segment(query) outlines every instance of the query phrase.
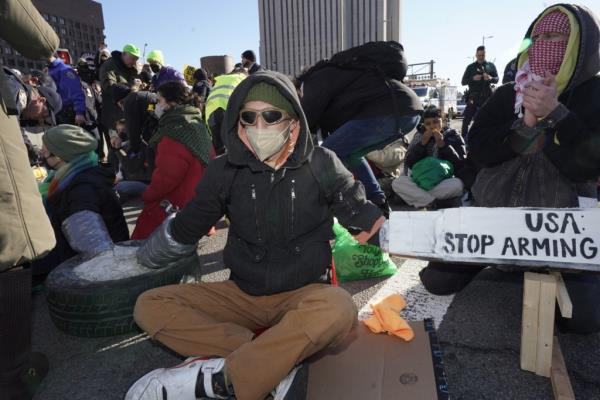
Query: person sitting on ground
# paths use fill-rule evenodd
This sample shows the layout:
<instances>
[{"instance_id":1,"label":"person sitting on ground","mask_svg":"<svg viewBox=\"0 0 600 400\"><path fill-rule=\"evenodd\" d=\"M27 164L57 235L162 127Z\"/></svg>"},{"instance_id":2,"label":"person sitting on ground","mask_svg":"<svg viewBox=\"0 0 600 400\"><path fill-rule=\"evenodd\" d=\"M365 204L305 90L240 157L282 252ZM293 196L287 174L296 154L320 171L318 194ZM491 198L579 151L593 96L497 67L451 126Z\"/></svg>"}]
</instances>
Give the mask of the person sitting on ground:
<instances>
[{"instance_id":1,"label":"person sitting on ground","mask_svg":"<svg viewBox=\"0 0 600 400\"><path fill-rule=\"evenodd\" d=\"M443 165L435 161L446 160L452 167L453 171L458 171L463 165L466 158L465 144L461 135L453 129L444 128L440 110L433 105L425 109L423 117L423 131L416 134L409 146L404 163L411 170L417 163L428 162L426 159L434 161L429 170L422 173L429 173L432 179L439 180L444 176L440 168L444 169ZM445 178L429 189L423 189L415 180L416 176L401 175L392 182L392 187L395 193L399 196L408 204L416 208L431 207L436 207L438 201L458 198L458 207L464 186L462 180L455 176ZM435 182L423 182L431 185Z\"/></svg>"},{"instance_id":2,"label":"person sitting on ground","mask_svg":"<svg viewBox=\"0 0 600 400\"><path fill-rule=\"evenodd\" d=\"M183 208L194 196L194 190L205 172L207 164L214 155L211 138L205 123L202 119L199 109L190 105L191 97L187 88L180 82L167 82L159 87L155 112L159 119L156 132L150 140L149 146L155 148L156 155L150 184L143 194L144 208L137 221L135 230L132 235L132 239L138 240L147 238L163 221L168 216L161 206L161 202L168 200L175 208Z\"/></svg>"},{"instance_id":3,"label":"person sitting on ground","mask_svg":"<svg viewBox=\"0 0 600 400\"><path fill-rule=\"evenodd\" d=\"M378 241L378 230L385 220L378 207L366 200L363 186L353 178L333 152L313 145L307 123L293 84L282 74L266 71L249 76L234 90L227 108L223 127L228 153L212 161L193 201L173 218L168 219L138 251L138 260L144 265L155 268L168 261L196 251L198 240L225 214L230 221L229 236L224 251L225 264L232 270L230 281L168 286L148 291L139 297L134 312L136 323L152 337L181 355L212 358L192 358L178 367L152 371L137 381L125 395L126 400L156 399L156 393L169 398L200 398L262 400L275 388L276 398L288 400L306 377L306 368L296 366L311 355L345 337L357 320L357 309L349 293L343 289L326 283L325 275L331 263L331 247L333 216L357 233L358 241ZM260 336L254 333L261 328L268 328Z\"/></svg>"},{"instance_id":4,"label":"person sitting on ground","mask_svg":"<svg viewBox=\"0 0 600 400\"><path fill-rule=\"evenodd\" d=\"M62 262L77 254L92 256L111 247L113 242L121 242L129 239L129 233L122 209L114 191L114 183L115 177L111 170L98 164L98 156L96 152L97 140L80 127L64 124L47 130L42 137L43 143L42 152L46 165L52 169L45 181L39 185L41 194L53 227L57 242L56 246L49 255L33 263L33 274L46 274Z\"/></svg>"},{"instance_id":5,"label":"person sitting on ground","mask_svg":"<svg viewBox=\"0 0 600 400\"><path fill-rule=\"evenodd\" d=\"M116 149L119 163L115 189L118 195L120 203L123 204L131 200L140 198L150 181L150 172L144 157L130 157L128 152L130 139L127 131L125 119L116 122L116 129L118 136L111 138L111 146Z\"/></svg>"},{"instance_id":6,"label":"person sitting on ground","mask_svg":"<svg viewBox=\"0 0 600 400\"><path fill-rule=\"evenodd\" d=\"M155 91L163 84L167 82L175 82L186 83L182 73L173 67L165 65L164 54L159 50L153 50L148 54L147 61L151 70L154 74L151 80L150 90Z\"/></svg>"},{"instance_id":7,"label":"person sitting on ground","mask_svg":"<svg viewBox=\"0 0 600 400\"><path fill-rule=\"evenodd\" d=\"M597 178L600 174L600 34L600 20L591 10L583 6L567 4L549 6L533 22L527 32L525 40L531 45L518 56L518 71L514 82L501 86L480 110L469 133L469 156L481 167L471 191L476 205L486 207L531 207L564 208L584 206L579 200L587 197L587 202L595 199ZM557 317L561 330L577 333L600 332L600 309L597 305L600 294L600 275L589 273L563 273L562 275L573 304L572 318ZM430 263L421 272L421 279L427 290L435 294L451 294L464 288L484 267Z\"/></svg>"}]
</instances>

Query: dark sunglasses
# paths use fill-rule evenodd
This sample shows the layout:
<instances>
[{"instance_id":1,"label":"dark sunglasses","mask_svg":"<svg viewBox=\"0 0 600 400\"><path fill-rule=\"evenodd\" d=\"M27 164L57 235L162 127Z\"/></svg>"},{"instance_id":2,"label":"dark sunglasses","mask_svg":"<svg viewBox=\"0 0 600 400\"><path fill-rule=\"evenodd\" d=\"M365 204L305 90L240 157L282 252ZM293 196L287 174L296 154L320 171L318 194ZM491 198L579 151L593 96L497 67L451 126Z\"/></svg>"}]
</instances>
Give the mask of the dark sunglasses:
<instances>
[{"instance_id":1,"label":"dark sunglasses","mask_svg":"<svg viewBox=\"0 0 600 400\"><path fill-rule=\"evenodd\" d=\"M258 119L259 114L267 126L277 124L281 122L290 118L286 112L282 110L273 108L273 109L256 110L246 109L242 109L239 114L240 120L244 125L248 125L252 126L256 124Z\"/></svg>"}]
</instances>

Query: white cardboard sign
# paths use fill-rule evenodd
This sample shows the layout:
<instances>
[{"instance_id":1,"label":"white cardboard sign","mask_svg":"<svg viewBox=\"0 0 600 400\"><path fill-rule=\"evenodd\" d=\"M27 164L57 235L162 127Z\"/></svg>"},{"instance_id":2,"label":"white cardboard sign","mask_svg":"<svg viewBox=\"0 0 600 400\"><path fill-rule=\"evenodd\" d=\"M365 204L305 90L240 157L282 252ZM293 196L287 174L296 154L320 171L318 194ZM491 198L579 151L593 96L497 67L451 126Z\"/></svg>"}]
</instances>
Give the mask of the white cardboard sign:
<instances>
[{"instance_id":1,"label":"white cardboard sign","mask_svg":"<svg viewBox=\"0 0 600 400\"><path fill-rule=\"evenodd\" d=\"M389 253L411 257L460 262L549 266L600 271L600 209L537 209L515 208L487 208L469 207L420 212L393 212L390 217L389 246Z\"/></svg>"}]
</instances>

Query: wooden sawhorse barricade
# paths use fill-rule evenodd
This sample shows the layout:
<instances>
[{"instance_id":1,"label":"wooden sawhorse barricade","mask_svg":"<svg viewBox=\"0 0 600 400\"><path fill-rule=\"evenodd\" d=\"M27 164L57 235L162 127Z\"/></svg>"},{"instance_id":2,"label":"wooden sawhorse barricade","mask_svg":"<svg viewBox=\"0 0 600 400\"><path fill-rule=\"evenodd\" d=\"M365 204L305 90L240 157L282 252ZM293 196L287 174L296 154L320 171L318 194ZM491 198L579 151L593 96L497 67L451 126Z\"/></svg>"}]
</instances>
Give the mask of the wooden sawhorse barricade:
<instances>
[{"instance_id":1,"label":"wooden sawhorse barricade","mask_svg":"<svg viewBox=\"0 0 600 400\"><path fill-rule=\"evenodd\" d=\"M504 265L521 266L526 271L531 267L536 270L542 267L555 271L592 271L600 274L600 208L581 209L501 208L468 207L422 212L391 212L387 234L381 242L391 254L420 259L482 265ZM575 399L558 341L554 334L556 300L563 318L571 318L572 304L560 272L541 273L525 272L524 283L520 368L551 379L555 398L562 400Z\"/></svg>"},{"instance_id":2,"label":"wooden sawhorse barricade","mask_svg":"<svg viewBox=\"0 0 600 400\"><path fill-rule=\"evenodd\" d=\"M522 323L520 363L522 369L551 379L555 400L575 400L574 395L558 339L554 334L555 314L555 302L558 302L560 314L565 318L571 318L572 312L572 305L564 282L560 273L543 274L531 272L525 272L524 277Z\"/></svg>"}]
</instances>

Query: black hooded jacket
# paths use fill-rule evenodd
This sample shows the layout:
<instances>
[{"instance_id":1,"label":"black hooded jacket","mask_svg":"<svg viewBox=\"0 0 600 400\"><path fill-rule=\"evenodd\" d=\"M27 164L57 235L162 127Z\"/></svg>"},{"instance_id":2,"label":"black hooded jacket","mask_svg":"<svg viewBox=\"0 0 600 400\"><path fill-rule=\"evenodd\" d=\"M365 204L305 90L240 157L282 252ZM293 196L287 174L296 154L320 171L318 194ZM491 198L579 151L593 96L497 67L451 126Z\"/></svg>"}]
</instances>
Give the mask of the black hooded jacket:
<instances>
[{"instance_id":1,"label":"black hooded jacket","mask_svg":"<svg viewBox=\"0 0 600 400\"><path fill-rule=\"evenodd\" d=\"M545 138L542 151L563 176L576 183L594 180L600 175L600 74L600 21L587 7L568 4L558 4L551 7L561 6L567 9L575 15L581 33L577 60L574 72L567 86L558 99L568 110L568 114L553 126L545 129ZM515 98L514 81L500 87L480 110L469 133L469 157L473 159L479 167L493 167L521 155L513 149L510 138L513 124L518 118L514 110ZM528 38L540 14L527 30Z\"/></svg>"},{"instance_id":2,"label":"black hooded jacket","mask_svg":"<svg viewBox=\"0 0 600 400\"><path fill-rule=\"evenodd\" d=\"M380 209L366 200L363 187L342 164L333 152L323 148L313 146L308 125L294 87L286 77L278 73L266 71L249 76L235 89L228 103L222 130L228 153L212 161L198 186L196 196L174 220L171 226L172 235L179 243L194 244L225 214L230 222L228 239L224 251L225 265L231 269L231 277L242 290L251 295L268 295L296 289L317 281L331 263L331 250L329 240L333 238L332 226L334 214L345 227L354 227L367 231L381 215ZM266 82L277 87L293 105L301 124L301 130L293 152L283 166L276 171L258 160L237 135L238 113L250 88L260 82Z\"/></svg>"},{"instance_id":3,"label":"black hooded jacket","mask_svg":"<svg viewBox=\"0 0 600 400\"><path fill-rule=\"evenodd\" d=\"M304 78L302 87L303 93L302 104L311 130L315 131L320 127L324 132L331 133L350 120L354 120L392 115L401 116L417 115L423 112L422 104L413 90L398 80L385 79L377 71L371 70L367 71L351 69L343 69L330 65L309 74Z\"/></svg>"}]
</instances>

